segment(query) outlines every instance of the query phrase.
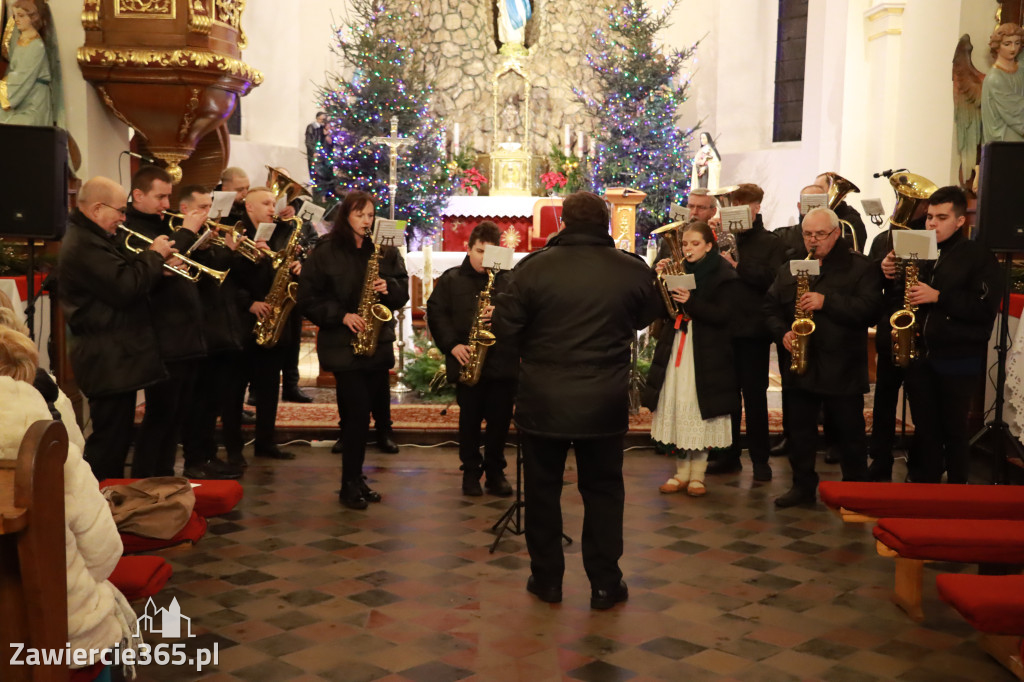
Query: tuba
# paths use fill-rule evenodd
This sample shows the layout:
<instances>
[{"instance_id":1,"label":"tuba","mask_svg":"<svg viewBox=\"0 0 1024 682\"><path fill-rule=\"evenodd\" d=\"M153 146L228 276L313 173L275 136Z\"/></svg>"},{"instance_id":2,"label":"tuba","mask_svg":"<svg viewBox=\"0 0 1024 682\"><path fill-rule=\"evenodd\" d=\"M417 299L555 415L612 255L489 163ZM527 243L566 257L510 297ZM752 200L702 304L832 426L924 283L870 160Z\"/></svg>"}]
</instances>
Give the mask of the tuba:
<instances>
[{"instance_id":1,"label":"tuba","mask_svg":"<svg viewBox=\"0 0 1024 682\"><path fill-rule=\"evenodd\" d=\"M290 177L283 168L267 166L268 174L266 182L266 186L272 190L277 201L284 197L287 204L289 204L295 199L302 196L311 196L310 192L306 186Z\"/></svg>"},{"instance_id":2,"label":"tuba","mask_svg":"<svg viewBox=\"0 0 1024 682\"><path fill-rule=\"evenodd\" d=\"M914 219L920 217L926 209L928 199L938 188L934 183L922 176L903 171L890 176L889 181L896 195L896 202L890 218L890 223L898 229L909 229L909 223Z\"/></svg>"},{"instance_id":3,"label":"tuba","mask_svg":"<svg viewBox=\"0 0 1024 682\"><path fill-rule=\"evenodd\" d=\"M664 275L676 275L684 273L684 256L681 246L682 229L686 224L682 221L677 221L656 229L651 232L660 236L667 241L671 250L671 258L657 278L658 287L666 306L667 311L670 317L675 317L682 313L679 306L673 299L664 279Z\"/></svg>"},{"instance_id":4,"label":"tuba","mask_svg":"<svg viewBox=\"0 0 1024 682\"><path fill-rule=\"evenodd\" d=\"M845 178L834 172L829 171L823 174L828 178L829 184L829 188L827 192L828 200L827 207L834 212L838 206L845 198L848 193L860 193L859 188L854 184ZM860 251L857 241L856 233L852 226L848 221L840 220L843 235L849 234L855 251Z\"/></svg>"},{"instance_id":5,"label":"tuba","mask_svg":"<svg viewBox=\"0 0 1024 682\"><path fill-rule=\"evenodd\" d=\"M892 314L889 319L891 330L892 357L894 365L904 368L908 367L918 356L916 345L917 328L915 311L916 307L909 302L910 289L918 284L918 268L916 260L906 260L904 264L904 298L903 307Z\"/></svg>"},{"instance_id":6,"label":"tuba","mask_svg":"<svg viewBox=\"0 0 1024 682\"><path fill-rule=\"evenodd\" d=\"M489 269L487 284L478 297L477 313L469 335L470 359L460 370L459 381L468 386L474 386L479 382L488 349L495 344L496 340L494 333L487 329L483 319L485 311L490 305L495 275L494 271Z\"/></svg>"},{"instance_id":7,"label":"tuba","mask_svg":"<svg viewBox=\"0 0 1024 682\"><path fill-rule=\"evenodd\" d=\"M271 307L270 313L263 318L258 320L253 330L258 346L268 348L276 346L283 332L288 317L295 304L298 285L294 278L290 268L299 256L299 247L298 242L301 235L302 221L297 218L292 218L295 224L286 247L279 253L280 261L276 268L274 280L264 302Z\"/></svg>"},{"instance_id":8,"label":"tuba","mask_svg":"<svg viewBox=\"0 0 1024 682\"><path fill-rule=\"evenodd\" d=\"M358 333L352 340L351 344L355 355L360 356L372 356L376 351L381 328L384 323L390 321L393 316L391 310L379 302L379 297L374 288L374 282L379 278L380 246L374 242L374 250L368 262L357 314L362 318L365 324L364 330Z\"/></svg>"},{"instance_id":9,"label":"tuba","mask_svg":"<svg viewBox=\"0 0 1024 682\"><path fill-rule=\"evenodd\" d=\"M797 375L802 375L806 372L808 364L808 345L811 335L815 329L812 311L804 311L799 304L801 296L810 291L809 276L805 271L798 271L796 278L795 317L791 329L796 336L791 345L791 360L790 371ZM812 259L817 247L812 245L805 260Z\"/></svg>"}]
</instances>

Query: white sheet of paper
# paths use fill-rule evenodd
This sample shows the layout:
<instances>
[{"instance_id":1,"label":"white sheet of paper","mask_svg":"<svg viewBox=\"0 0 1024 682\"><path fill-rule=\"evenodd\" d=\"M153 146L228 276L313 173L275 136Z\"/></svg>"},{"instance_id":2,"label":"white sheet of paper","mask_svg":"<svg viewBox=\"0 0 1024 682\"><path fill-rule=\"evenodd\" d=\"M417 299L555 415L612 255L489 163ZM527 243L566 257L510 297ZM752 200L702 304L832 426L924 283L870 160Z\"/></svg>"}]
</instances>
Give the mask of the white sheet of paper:
<instances>
[{"instance_id":1,"label":"white sheet of paper","mask_svg":"<svg viewBox=\"0 0 1024 682\"><path fill-rule=\"evenodd\" d=\"M215 191L213 194L212 205L210 213L211 218L216 219L228 215L231 210L236 193L225 191Z\"/></svg>"},{"instance_id":2,"label":"white sheet of paper","mask_svg":"<svg viewBox=\"0 0 1024 682\"><path fill-rule=\"evenodd\" d=\"M307 200L303 202L299 210L296 214L301 220L316 223L322 220L324 214L326 209Z\"/></svg>"},{"instance_id":3,"label":"white sheet of paper","mask_svg":"<svg viewBox=\"0 0 1024 682\"><path fill-rule=\"evenodd\" d=\"M685 222L689 220L690 214L690 208L677 204L671 204L670 208L669 217L669 222L680 221Z\"/></svg>"},{"instance_id":4,"label":"white sheet of paper","mask_svg":"<svg viewBox=\"0 0 1024 682\"><path fill-rule=\"evenodd\" d=\"M402 220L390 220L377 217L375 223L373 237L373 243L383 246L391 246L398 247L405 244L405 235L406 221Z\"/></svg>"},{"instance_id":5,"label":"white sheet of paper","mask_svg":"<svg viewBox=\"0 0 1024 682\"><path fill-rule=\"evenodd\" d=\"M288 204L286 195L283 195L277 199L275 206L275 214L278 215L283 211Z\"/></svg>"},{"instance_id":6,"label":"white sheet of paper","mask_svg":"<svg viewBox=\"0 0 1024 682\"><path fill-rule=\"evenodd\" d=\"M922 260L934 260L938 258L936 234L933 230L893 230L893 249L896 256L900 258Z\"/></svg>"},{"instance_id":7,"label":"white sheet of paper","mask_svg":"<svg viewBox=\"0 0 1024 682\"><path fill-rule=\"evenodd\" d=\"M696 287L694 274L681 274L679 275L664 275L663 278L669 290L676 289L694 290Z\"/></svg>"},{"instance_id":8,"label":"white sheet of paper","mask_svg":"<svg viewBox=\"0 0 1024 682\"><path fill-rule=\"evenodd\" d=\"M483 268L506 270L511 269L513 258L513 249L496 245L486 244L483 259Z\"/></svg>"},{"instance_id":9,"label":"white sheet of paper","mask_svg":"<svg viewBox=\"0 0 1024 682\"><path fill-rule=\"evenodd\" d=\"M260 223L257 228L254 241L268 241L273 234L276 228L276 223L271 222L267 223Z\"/></svg>"},{"instance_id":10,"label":"white sheet of paper","mask_svg":"<svg viewBox=\"0 0 1024 682\"><path fill-rule=\"evenodd\" d=\"M879 216L883 215L885 211L881 200L877 198L870 198L861 200L862 206L867 214L871 216Z\"/></svg>"},{"instance_id":11,"label":"white sheet of paper","mask_svg":"<svg viewBox=\"0 0 1024 682\"><path fill-rule=\"evenodd\" d=\"M820 274L820 263L815 259L802 259L798 260L793 260L789 261L791 274L797 276L800 272L804 272L810 276L816 276Z\"/></svg>"},{"instance_id":12,"label":"white sheet of paper","mask_svg":"<svg viewBox=\"0 0 1024 682\"><path fill-rule=\"evenodd\" d=\"M747 231L752 228L752 220L749 205L724 207L720 209L722 228L723 232L735 233Z\"/></svg>"},{"instance_id":13,"label":"white sheet of paper","mask_svg":"<svg viewBox=\"0 0 1024 682\"><path fill-rule=\"evenodd\" d=\"M214 234L214 230L206 230L192 245L187 251L186 255L191 253L203 247L203 245L211 239Z\"/></svg>"},{"instance_id":14,"label":"white sheet of paper","mask_svg":"<svg viewBox=\"0 0 1024 682\"><path fill-rule=\"evenodd\" d=\"M827 207L828 203L828 195L823 193L819 194L802 194L800 198L800 214L805 215L812 209L820 207Z\"/></svg>"}]
</instances>

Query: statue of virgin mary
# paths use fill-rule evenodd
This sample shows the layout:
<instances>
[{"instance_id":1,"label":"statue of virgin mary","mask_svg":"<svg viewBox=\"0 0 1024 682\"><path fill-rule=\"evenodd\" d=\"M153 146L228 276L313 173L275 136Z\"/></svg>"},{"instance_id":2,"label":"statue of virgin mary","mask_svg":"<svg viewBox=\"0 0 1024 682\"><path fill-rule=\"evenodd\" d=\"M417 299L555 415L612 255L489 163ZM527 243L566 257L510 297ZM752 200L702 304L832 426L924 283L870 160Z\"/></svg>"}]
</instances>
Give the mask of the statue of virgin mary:
<instances>
[{"instance_id":1,"label":"statue of virgin mary","mask_svg":"<svg viewBox=\"0 0 1024 682\"><path fill-rule=\"evenodd\" d=\"M532 17L532 9L530 0L497 0L499 39L502 45L513 44L523 45L525 41L525 30L526 22Z\"/></svg>"}]
</instances>

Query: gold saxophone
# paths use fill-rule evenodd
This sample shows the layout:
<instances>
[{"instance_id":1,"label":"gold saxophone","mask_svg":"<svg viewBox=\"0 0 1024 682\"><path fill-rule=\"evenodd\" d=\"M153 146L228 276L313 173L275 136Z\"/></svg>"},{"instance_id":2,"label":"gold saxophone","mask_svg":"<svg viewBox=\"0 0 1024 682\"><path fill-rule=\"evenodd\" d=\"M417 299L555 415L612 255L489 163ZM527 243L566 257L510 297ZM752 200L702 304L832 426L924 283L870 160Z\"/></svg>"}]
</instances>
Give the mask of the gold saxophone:
<instances>
[{"instance_id":1,"label":"gold saxophone","mask_svg":"<svg viewBox=\"0 0 1024 682\"><path fill-rule=\"evenodd\" d=\"M806 372L808 364L808 344L811 335L815 329L815 324L813 320L813 311L804 311L800 305L800 300L803 294L808 293L810 289L809 276L805 271L798 271L796 278L795 317L790 330L796 335L791 345L791 360L790 371L797 375L802 375ZM805 260L811 259L817 247L812 245Z\"/></svg>"},{"instance_id":2,"label":"gold saxophone","mask_svg":"<svg viewBox=\"0 0 1024 682\"><path fill-rule=\"evenodd\" d=\"M299 256L298 242L301 235L302 220L298 218L291 218L295 225L285 248L278 253L279 260L275 263L276 271L272 285L264 301L271 309L269 313L257 321L253 330L258 346L269 348L276 346L283 332L288 317L296 302L296 293L298 285L294 278L290 268Z\"/></svg>"},{"instance_id":3,"label":"gold saxophone","mask_svg":"<svg viewBox=\"0 0 1024 682\"><path fill-rule=\"evenodd\" d=\"M363 320L365 324L363 331L357 333L351 343L356 356L371 356L376 352L381 328L384 323L390 321L393 317L391 310L379 302L379 295L374 289L374 283L379 277L380 249L379 244L374 244L373 253L369 259L357 313Z\"/></svg>"},{"instance_id":4,"label":"gold saxophone","mask_svg":"<svg viewBox=\"0 0 1024 682\"><path fill-rule=\"evenodd\" d=\"M903 307L892 314L889 320L891 328L892 361L896 365L905 369L918 355L916 345L917 328L915 311L918 307L910 303L910 289L918 284L918 268L916 260L907 260L904 265L904 298Z\"/></svg>"},{"instance_id":5,"label":"gold saxophone","mask_svg":"<svg viewBox=\"0 0 1024 682\"><path fill-rule=\"evenodd\" d=\"M478 296L477 312L469 336L470 357L466 364L461 367L458 381L468 386L475 386L480 380L483 366L489 347L494 345L496 340L494 333L487 329L483 319L485 311L491 305L491 294L495 277L493 270L488 270L488 277L487 284Z\"/></svg>"}]
</instances>

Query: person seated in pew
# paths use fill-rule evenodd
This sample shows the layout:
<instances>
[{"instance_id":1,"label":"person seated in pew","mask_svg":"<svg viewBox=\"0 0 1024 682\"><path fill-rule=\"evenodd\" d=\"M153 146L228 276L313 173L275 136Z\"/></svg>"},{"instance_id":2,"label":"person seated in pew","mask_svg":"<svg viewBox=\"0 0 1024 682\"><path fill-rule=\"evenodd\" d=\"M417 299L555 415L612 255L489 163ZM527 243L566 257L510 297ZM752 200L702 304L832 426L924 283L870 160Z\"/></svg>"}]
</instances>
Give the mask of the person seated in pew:
<instances>
[{"instance_id":1,"label":"person seated in pew","mask_svg":"<svg viewBox=\"0 0 1024 682\"><path fill-rule=\"evenodd\" d=\"M69 438L67 458L64 467L65 547L68 611L68 640L70 648L102 651L121 645L122 654L126 648L135 648L137 640L133 635L137 618L128 601L108 580L122 555L122 543L106 501L90 468L83 458L81 446ZM0 402L4 407L0 412L0 460L16 460L25 432L35 422L52 418L45 400L32 385L37 370L38 354L34 344L26 335L0 326Z\"/></svg>"}]
</instances>

